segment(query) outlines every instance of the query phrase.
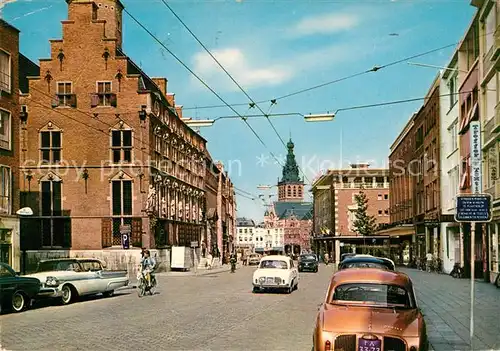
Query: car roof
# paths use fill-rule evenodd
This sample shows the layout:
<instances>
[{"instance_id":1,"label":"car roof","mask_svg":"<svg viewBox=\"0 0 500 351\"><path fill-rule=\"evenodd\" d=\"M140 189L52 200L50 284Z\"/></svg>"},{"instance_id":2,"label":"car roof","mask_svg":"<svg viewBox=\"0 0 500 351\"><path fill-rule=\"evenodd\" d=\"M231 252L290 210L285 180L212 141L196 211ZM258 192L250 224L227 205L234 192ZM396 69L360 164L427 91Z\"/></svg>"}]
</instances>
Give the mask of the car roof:
<instances>
[{"instance_id":1,"label":"car roof","mask_svg":"<svg viewBox=\"0 0 500 351\"><path fill-rule=\"evenodd\" d=\"M363 257L357 256L352 256L354 257L349 257L345 259L342 263L362 262L369 262L385 264L387 262L391 262L389 261L381 258L370 256L361 256Z\"/></svg>"},{"instance_id":2,"label":"car roof","mask_svg":"<svg viewBox=\"0 0 500 351\"><path fill-rule=\"evenodd\" d=\"M354 268L352 269L340 270L333 275L331 282L331 287L349 283L376 283L396 285L404 287L408 287L412 285L411 279L405 273L401 272L372 268Z\"/></svg>"},{"instance_id":3,"label":"car roof","mask_svg":"<svg viewBox=\"0 0 500 351\"><path fill-rule=\"evenodd\" d=\"M282 255L267 255L269 256L265 256L260 260L284 260L289 261L290 259L290 257Z\"/></svg>"}]
</instances>

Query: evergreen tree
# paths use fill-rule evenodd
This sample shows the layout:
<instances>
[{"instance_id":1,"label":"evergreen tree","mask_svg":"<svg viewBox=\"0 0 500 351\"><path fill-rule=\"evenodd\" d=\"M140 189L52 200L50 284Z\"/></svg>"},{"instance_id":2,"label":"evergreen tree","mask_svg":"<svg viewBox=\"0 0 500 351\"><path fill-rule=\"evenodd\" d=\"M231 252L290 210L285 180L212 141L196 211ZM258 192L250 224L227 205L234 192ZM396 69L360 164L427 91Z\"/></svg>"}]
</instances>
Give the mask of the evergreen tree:
<instances>
[{"instance_id":1,"label":"evergreen tree","mask_svg":"<svg viewBox=\"0 0 500 351\"><path fill-rule=\"evenodd\" d=\"M355 213L355 219L353 223L356 232L364 236L373 234L377 230L376 220L374 216L368 215L367 211L368 207L368 200L365 193L361 190L359 194L355 195L355 199L357 206Z\"/></svg>"}]
</instances>

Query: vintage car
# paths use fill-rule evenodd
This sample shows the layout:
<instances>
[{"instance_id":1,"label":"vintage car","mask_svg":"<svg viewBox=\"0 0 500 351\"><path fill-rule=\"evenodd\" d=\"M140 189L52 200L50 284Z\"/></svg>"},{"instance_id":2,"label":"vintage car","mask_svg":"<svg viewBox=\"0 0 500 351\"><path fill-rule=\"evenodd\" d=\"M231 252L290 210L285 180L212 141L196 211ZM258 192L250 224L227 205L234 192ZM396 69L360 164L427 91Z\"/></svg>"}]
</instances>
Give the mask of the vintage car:
<instances>
[{"instance_id":1,"label":"vintage car","mask_svg":"<svg viewBox=\"0 0 500 351\"><path fill-rule=\"evenodd\" d=\"M7 309L11 309L15 312L20 312L30 307L31 302L38 293L40 289L40 283L38 279L25 277L21 277L8 265L4 263L0 263L0 310L3 311Z\"/></svg>"},{"instance_id":2,"label":"vintage car","mask_svg":"<svg viewBox=\"0 0 500 351\"><path fill-rule=\"evenodd\" d=\"M341 270L351 268L377 268L386 269L390 270L395 271L395 267L392 261L388 259L370 256L353 256L346 259L340 263L338 269Z\"/></svg>"},{"instance_id":3,"label":"vintage car","mask_svg":"<svg viewBox=\"0 0 500 351\"><path fill-rule=\"evenodd\" d=\"M334 274L331 280L324 302L320 305L313 334L313 350L318 351L342 350L363 351L367 350L374 351L390 350L399 351L417 351L428 350L428 343L425 320L417 304L412 282L406 274L382 269L368 269L350 269L342 270Z\"/></svg>"},{"instance_id":4,"label":"vintage car","mask_svg":"<svg viewBox=\"0 0 500 351\"><path fill-rule=\"evenodd\" d=\"M298 271L294 264L294 262L290 257L282 255L270 255L262 258L257 269L253 274L252 282L253 284L253 293L268 290L283 290L289 293L298 288L299 278Z\"/></svg>"},{"instance_id":5,"label":"vintage car","mask_svg":"<svg viewBox=\"0 0 500 351\"><path fill-rule=\"evenodd\" d=\"M62 304L67 304L73 301L79 296L90 295L102 293L106 297L113 296L114 290L127 286L129 282L127 271L108 271L104 270L103 263L99 260L95 259L77 258L64 258L40 261L36 272L27 277L37 278L41 282L41 287L38 297L61 298Z\"/></svg>"},{"instance_id":6,"label":"vintage car","mask_svg":"<svg viewBox=\"0 0 500 351\"><path fill-rule=\"evenodd\" d=\"M316 255L312 254L302 254L299 258L298 267L298 271L301 272L305 271L314 272L318 272L318 267L319 263L317 258Z\"/></svg>"},{"instance_id":7,"label":"vintage car","mask_svg":"<svg viewBox=\"0 0 500 351\"><path fill-rule=\"evenodd\" d=\"M257 265L259 264L261 259L261 255L253 253L249 255L247 259L248 265Z\"/></svg>"}]
</instances>

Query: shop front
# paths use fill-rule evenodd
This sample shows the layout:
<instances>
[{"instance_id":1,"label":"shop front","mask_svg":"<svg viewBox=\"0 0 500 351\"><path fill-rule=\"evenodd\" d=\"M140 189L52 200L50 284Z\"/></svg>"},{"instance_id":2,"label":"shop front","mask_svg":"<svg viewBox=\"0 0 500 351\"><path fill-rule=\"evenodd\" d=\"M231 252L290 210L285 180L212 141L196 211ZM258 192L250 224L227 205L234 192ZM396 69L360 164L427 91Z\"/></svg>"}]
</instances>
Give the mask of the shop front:
<instances>
[{"instance_id":1,"label":"shop front","mask_svg":"<svg viewBox=\"0 0 500 351\"><path fill-rule=\"evenodd\" d=\"M6 217L0 217L0 262L8 264L16 271L20 271L20 248L19 225L19 218L15 216Z\"/></svg>"}]
</instances>

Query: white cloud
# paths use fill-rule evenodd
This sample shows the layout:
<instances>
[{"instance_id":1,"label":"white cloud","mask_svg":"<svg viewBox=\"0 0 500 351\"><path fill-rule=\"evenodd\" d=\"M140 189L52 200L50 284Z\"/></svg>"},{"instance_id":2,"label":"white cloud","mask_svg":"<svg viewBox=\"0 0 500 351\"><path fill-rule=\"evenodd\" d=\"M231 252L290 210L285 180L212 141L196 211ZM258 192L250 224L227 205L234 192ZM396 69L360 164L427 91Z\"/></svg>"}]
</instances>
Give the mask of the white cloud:
<instances>
[{"instance_id":1,"label":"white cloud","mask_svg":"<svg viewBox=\"0 0 500 351\"><path fill-rule=\"evenodd\" d=\"M306 36L316 34L331 34L351 29L355 27L359 24L361 19L358 15L351 13L330 13L307 17L298 22L295 26L292 27L292 34L299 36Z\"/></svg>"},{"instance_id":2,"label":"white cloud","mask_svg":"<svg viewBox=\"0 0 500 351\"><path fill-rule=\"evenodd\" d=\"M226 49L213 51L212 53L226 70L230 73L237 82L244 87L249 88L260 86L269 86L281 84L288 80L292 77L292 72L285 67L276 65L262 64L252 64L241 50L237 48L228 48ZM230 84L237 88L230 80L212 58L205 51L194 54L194 71L200 74L203 78L212 82L215 80L219 82L223 79L227 80Z\"/></svg>"}]
</instances>

